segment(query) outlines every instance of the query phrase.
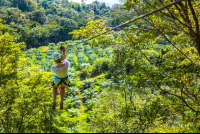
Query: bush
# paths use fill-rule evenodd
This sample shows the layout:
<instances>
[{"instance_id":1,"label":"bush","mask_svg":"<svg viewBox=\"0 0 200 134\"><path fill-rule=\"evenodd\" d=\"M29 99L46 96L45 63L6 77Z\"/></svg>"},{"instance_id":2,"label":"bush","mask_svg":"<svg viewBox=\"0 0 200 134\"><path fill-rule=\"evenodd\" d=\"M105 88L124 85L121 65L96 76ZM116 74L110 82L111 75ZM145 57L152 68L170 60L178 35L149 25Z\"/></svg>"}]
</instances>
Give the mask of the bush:
<instances>
[{"instance_id":1,"label":"bush","mask_svg":"<svg viewBox=\"0 0 200 134\"><path fill-rule=\"evenodd\" d=\"M108 71L110 62L108 59L102 58L101 59L96 61L93 66L91 74L91 77L94 77L100 75L100 74L105 72Z\"/></svg>"},{"instance_id":2,"label":"bush","mask_svg":"<svg viewBox=\"0 0 200 134\"><path fill-rule=\"evenodd\" d=\"M87 66L85 68L81 70L79 76L81 80L83 80L90 77L91 73L91 68L93 67Z\"/></svg>"}]
</instances>

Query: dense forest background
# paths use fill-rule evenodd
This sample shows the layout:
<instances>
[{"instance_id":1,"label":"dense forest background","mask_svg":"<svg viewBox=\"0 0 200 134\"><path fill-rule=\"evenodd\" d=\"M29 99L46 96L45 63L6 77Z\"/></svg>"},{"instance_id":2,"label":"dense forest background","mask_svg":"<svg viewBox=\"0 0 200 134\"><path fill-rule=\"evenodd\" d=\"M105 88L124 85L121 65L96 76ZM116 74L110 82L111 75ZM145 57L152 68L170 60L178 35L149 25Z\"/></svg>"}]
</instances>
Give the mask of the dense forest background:
<instances>
[{"instance_id":1,"label":"dense forest background","mask_svg":"<svg viewBox=\"0 0 200 134\"><path fill-rule=\"evenodd\" d=\"M74 2L70 2L67 0L59 0L55 1L47 0L1 0L1 5L0 14L3 24L7 24L16 30L16 34L12 33L15 37L17 42L25 42L27 48L34 48L42 46L48 45L48 43L57 43L60 41L72 40L72 36L68 34L70 32L81 27L86 25L90 20L95 20L100 19L105 22L106 22L107 26L115 26L127 20L126 16L121 16L114 12L118 10L123 11L123 13L127 13L126 15L131 18L133 17L133 13L126 11L123 5L118 5L114 8L112 10L103 3L96 1L91 4L87 4L83 3L82 4ZM3 31L6 32L6 29Z\"/></svg>"},{"instance_id":2,"label":"dense forest background","mask_svg":"<svg viewBox=\"0 0 200 134\"><path fill-rule=\"evenodd\" d=\"M200 133L200 78L199 74L200 64L200 0L183 0L159 11L135 21L129 21L179 0L122 0L123 4L119 4L111 8L102 3L95 1L91 4L71 2L67 0L0 0L0 7L0 115L0 132L5 133L84 133L151 133L156 132L160 133L165 132L172 133ZM66 88L64 104L64 110L59 110L59 106L60 96L58 91L56 110L52 112L51 107L53 101L52 92L52 82L54 74L50 72L51 66L55 64L52 58L52 54L59 51L61 45L66 46L67 58L71 65L68 73L70 78L70 87ZM115 27L120 25L124 25L116 28ZM86 41L83 39L90 39Z\"/></svg>"}]
</instances>

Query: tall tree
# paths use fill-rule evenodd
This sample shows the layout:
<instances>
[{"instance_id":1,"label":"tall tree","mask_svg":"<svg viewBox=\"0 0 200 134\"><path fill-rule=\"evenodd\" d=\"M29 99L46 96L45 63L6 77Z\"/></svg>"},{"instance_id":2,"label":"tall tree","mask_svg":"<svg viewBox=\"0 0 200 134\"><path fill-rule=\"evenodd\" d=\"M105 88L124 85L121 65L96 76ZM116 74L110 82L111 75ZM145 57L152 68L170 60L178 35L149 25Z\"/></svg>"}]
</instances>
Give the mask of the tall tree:
<instances>
[{"instance_id":1,"label":"tall tree","mask_svg":"<svg viewBox=\"0 0 200 134\"><path fill-rule=\"evenodd\" d=\"M166 9L155 14L148 18L143 19L148 22L151 26L155 28L161 33L162 33L164 37L165 32L169 33L174 33L181 32L185 35L189 37L193 42L193 46L195 46L199 54L200 54L200 37L199 16L199 0L195 1L191 0L184 0L170 7L166 8ZM138 14L139 15L141 15L157 8L167 5L167 4L176 1L174 0L164 0L166 1L160 0L153 0L147 1L137 0L135 1L127 0L125 4L125 5L129 11L132 7ZM161 21L161 20L165 20L166 21Z\"/></svg>"},{"instance_id":2,"label":"tall tree","mask_svg":"<svg viewBox=\"0 0 200 134\"><path fill-rule=\"evenodd\" d=\"M21 10L23 11L21 12L25 12L25 11L29 12L34 11L37 7L37 2L36 1L28 0L12 0L12 5L13 7L17 7Z\"/></svg>"}]
</instances>

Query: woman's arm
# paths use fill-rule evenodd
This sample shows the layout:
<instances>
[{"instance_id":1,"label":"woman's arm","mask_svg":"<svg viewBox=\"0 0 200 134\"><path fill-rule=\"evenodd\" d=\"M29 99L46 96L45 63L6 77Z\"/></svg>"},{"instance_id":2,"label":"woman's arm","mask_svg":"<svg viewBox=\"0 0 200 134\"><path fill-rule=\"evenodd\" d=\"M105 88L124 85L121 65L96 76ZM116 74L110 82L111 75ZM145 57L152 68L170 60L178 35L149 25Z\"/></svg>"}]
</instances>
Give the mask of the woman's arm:
<instances>
[{"instance_id":1,"label":"woman's arm","mask_svg":"<svg viewBox=\"0 0 200 134\"><path fill-rule=\"evenodd\" d=\"M63 52L63 62L66 58L66 54L64 49Z\"/></svg>"}]
</instances>

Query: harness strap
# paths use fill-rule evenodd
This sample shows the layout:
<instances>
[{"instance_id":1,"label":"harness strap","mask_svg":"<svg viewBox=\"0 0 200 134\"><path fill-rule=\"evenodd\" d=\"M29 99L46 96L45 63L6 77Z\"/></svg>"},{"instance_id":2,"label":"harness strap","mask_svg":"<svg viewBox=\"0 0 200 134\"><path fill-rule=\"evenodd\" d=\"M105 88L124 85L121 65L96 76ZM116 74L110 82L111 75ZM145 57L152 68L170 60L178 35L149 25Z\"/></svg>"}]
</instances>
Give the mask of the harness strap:
<instances>
[{"instance_id":1,"label":"harness strap","mask_svg":"<svg viewBox=\"0 0 200 134\"><path fill-rule=\"evenodd\" d=\"M68 75L64 78L59 78L56 76L59 80L60 79L62 80L57 84L60 85L63 81L64 84L69 86L69 84L68 84L64 81L68 79ZM70 83L70 82L69 81L69 83Z\"/></svg>"}]
</instances>

